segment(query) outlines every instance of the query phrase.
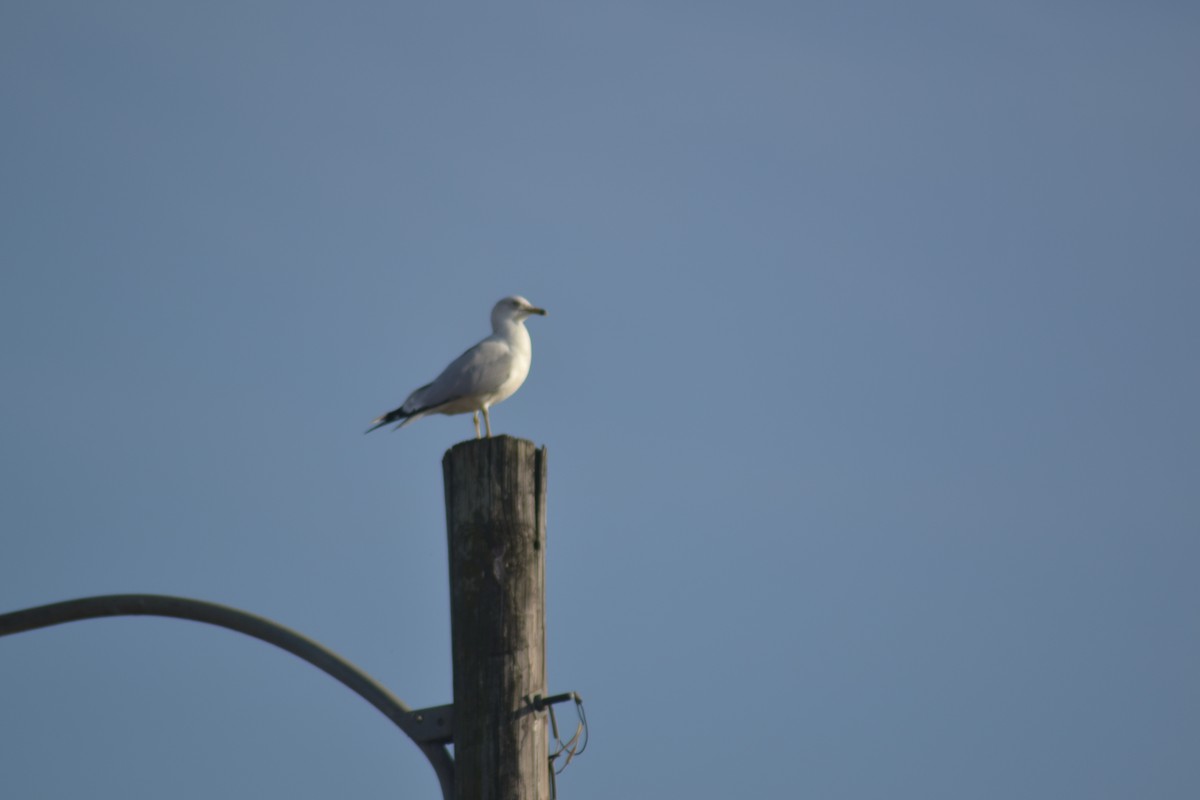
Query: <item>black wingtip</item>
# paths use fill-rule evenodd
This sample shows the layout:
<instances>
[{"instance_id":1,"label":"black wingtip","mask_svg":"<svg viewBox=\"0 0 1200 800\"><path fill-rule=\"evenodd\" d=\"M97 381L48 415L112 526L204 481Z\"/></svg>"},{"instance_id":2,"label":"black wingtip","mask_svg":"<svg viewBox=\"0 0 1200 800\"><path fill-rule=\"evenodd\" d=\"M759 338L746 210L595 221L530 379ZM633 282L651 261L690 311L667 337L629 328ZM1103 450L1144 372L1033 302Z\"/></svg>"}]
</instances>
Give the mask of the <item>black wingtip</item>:
<instances>
[{"instance_id":1,"label":"black wingtip","mask_svg":"<svg viewBox=\"0 0 1200 800\"><path fill-rule=\"evenodd\" d=\"M372 421L373 425L364 432L364 435L389 424L398 421L402 421L412 415L405 412L401 409L397 409L381 416Z\"/></svg>"}]
</instances>

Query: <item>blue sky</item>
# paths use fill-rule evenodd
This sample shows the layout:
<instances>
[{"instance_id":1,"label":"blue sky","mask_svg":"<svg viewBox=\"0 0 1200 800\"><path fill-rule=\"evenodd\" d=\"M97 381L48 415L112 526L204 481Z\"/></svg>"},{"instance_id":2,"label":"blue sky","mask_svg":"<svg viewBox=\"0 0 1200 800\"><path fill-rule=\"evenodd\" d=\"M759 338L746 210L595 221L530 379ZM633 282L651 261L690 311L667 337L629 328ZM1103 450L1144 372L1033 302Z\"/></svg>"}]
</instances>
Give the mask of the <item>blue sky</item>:
<instances>
[{"instance_id":1,"label":"blue sky","mask_svg":"<svg viewBox=\"0 0 1200 800\"><path fill-rule=\"evenodd\" d=\"M549 447L548 664L551 691L580 691L592 725L592 746L560 779L561 797L1192 798L1200 791L1200 580L1200 378L1196 365L1200 188L1200 11L1185 3L518 3L510 4L49 2L0 8L0 212L0 537L0 610L107 592L163 592L225 603L273 618L334 648L416 707L451 701L441 454L473 431L468 417L426 419L395 434L360 431L486 332L492 302L517 291L551 312L532 322L534 366L524 389L493 412L493 428ZM419 753L373 709L306 664L234 634L174 620L87 622L0 639L0 797L435 797L438 785Z\"/></svg>"}]
</instances>

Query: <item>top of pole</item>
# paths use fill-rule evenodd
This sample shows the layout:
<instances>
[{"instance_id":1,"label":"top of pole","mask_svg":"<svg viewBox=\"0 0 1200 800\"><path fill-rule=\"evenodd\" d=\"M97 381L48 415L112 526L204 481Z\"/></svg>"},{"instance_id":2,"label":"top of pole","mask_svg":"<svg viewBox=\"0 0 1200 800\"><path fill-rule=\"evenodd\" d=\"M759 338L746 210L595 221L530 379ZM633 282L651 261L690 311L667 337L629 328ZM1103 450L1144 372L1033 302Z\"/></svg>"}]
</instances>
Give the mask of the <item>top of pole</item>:
<instances>
[{"instance_id":1,"label":"top of pole","mask_svg":"<svg viewBox=\"0 0 1200 800\"><path fill-rule=\"evenodd\" d=\"M452 446L446 453L447 457L454 452L478 448L486 449L493 448L530 447L536 448L536 444L530 440L503 434L490 437L464 440Z\"/></svg>"}]
</instances>

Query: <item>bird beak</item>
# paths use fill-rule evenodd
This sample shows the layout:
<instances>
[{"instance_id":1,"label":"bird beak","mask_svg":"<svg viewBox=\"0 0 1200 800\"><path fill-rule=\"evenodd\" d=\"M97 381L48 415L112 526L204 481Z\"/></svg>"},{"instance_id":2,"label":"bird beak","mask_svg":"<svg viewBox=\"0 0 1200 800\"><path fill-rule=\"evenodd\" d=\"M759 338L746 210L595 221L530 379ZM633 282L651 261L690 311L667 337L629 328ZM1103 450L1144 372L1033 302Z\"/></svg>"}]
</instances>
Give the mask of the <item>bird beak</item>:
<instances>
[{"instance_id":1,"label":"bird beak","mask_svg":"<svg viewBox=\"0 0 1200 800\"><path fill-rule=\"evenodd\" d=\"M544 309L530 306L526 311L530 314L534 314L543 316L547 316L548 312Z\"/></svg>"}]
</instances>

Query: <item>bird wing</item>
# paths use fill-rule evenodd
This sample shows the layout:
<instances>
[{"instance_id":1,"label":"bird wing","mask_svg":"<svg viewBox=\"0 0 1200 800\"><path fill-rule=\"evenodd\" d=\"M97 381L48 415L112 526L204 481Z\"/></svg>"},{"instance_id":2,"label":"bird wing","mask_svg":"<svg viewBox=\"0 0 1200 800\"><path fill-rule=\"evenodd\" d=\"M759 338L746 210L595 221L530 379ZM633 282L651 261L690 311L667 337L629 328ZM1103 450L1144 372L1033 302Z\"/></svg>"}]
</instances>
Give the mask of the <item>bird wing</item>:
<instances>
[{"instance_id":1,"label":"bird wing","mask_svg":"<svg viewBox=\"0 0 1200 800\"><path fill-rule=\"evenodd\" d=\"M432 383L414 392L404 403L403 409L410 413L433 409L455 400L494 393L505 383L512 371L513 358L510 347L505 341L495 338L487 338L469 349L452 362Z\"/></svg>"}]
</instances>

